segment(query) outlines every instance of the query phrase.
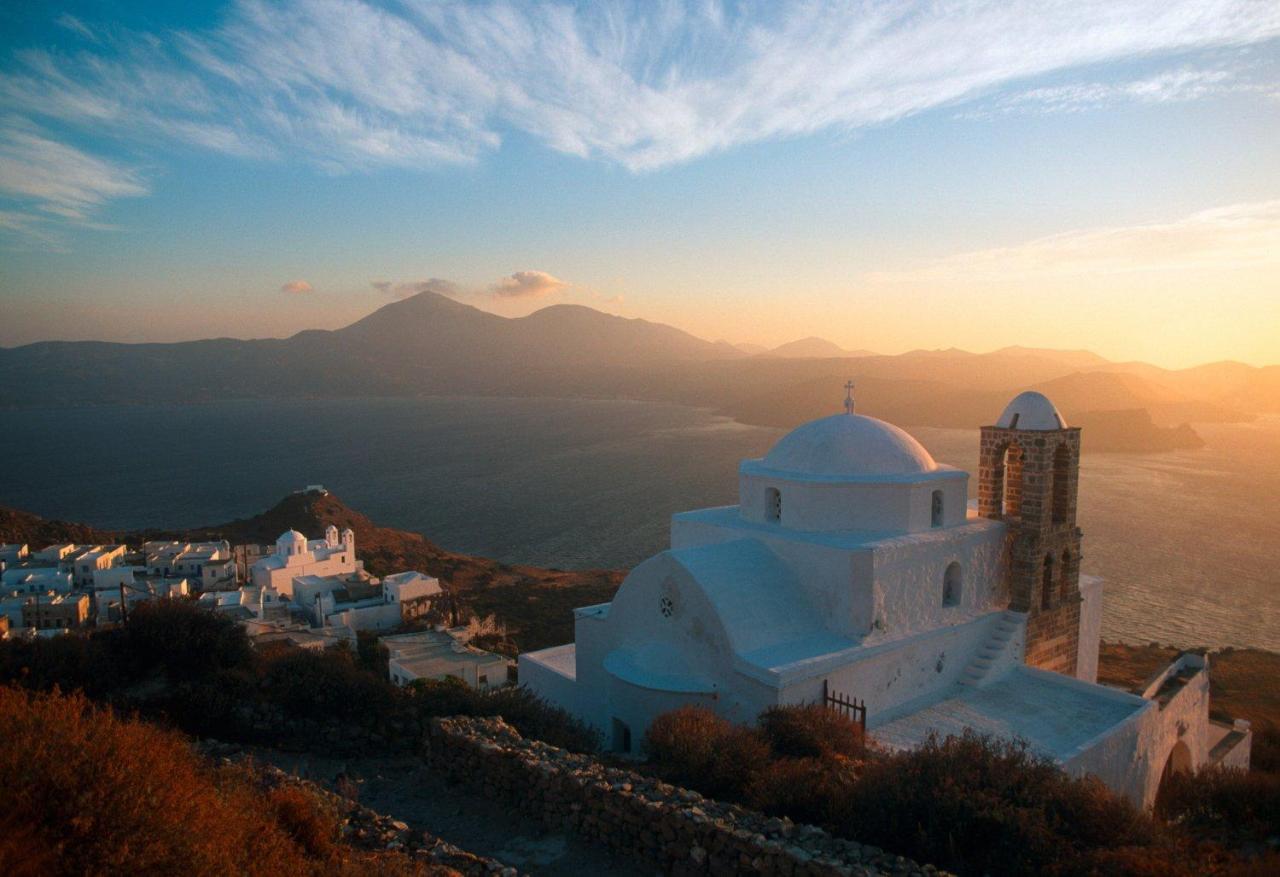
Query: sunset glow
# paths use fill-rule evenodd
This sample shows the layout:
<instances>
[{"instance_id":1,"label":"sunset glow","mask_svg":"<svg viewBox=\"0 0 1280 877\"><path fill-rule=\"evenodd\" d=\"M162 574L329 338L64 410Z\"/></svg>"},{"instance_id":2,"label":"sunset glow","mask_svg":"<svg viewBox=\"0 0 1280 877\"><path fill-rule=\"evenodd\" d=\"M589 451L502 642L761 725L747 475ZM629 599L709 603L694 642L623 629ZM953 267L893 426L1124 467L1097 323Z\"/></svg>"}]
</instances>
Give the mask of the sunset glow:
<instances>
[{"instance_id":1,"label":"sunset glow","mask_svg":"<svg viewBox=\"0 0 1280 877\"><path fill-rule=\"evenodd\" d=\"M416 290L432 289L507 316L563 301L674 325L703 337L771 346L811 334L879 353L952 346L981 351L1015 343L1072 348L1175 367L1228 358L1262 365L1280 360L1280 11L1266 2L1071 4L1033 13L1014 3L958 7L820 4L790 7L703 4L683 14L659 14L645 4L525 7L494 3L381 6L308 0L271 4L245 1L189 8L106 11L93 3L36 16L23 6L3 11L0 59L0 346L55 338L135 341L284 336L308 328L336 328Z\"/></svg>"}]
</instances>

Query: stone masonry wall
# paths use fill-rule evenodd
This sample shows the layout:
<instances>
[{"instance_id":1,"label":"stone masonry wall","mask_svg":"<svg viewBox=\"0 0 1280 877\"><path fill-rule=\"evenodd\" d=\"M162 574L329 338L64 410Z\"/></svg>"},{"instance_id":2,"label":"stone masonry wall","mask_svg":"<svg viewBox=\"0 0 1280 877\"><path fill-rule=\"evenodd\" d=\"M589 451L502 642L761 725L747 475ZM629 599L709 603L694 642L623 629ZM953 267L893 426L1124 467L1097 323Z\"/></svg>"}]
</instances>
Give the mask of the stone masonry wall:
<instances>
[{"instance_id":1,"label":"stone masonry wall","mask_svg":"<svg viewBox=\"0 0 1280 877\"><path fill-rule=\"evenodd\" d=\"M981 430L979 474L979 514L1009 524L1009 608L1028 613L1025 660L1028 665L1074 676L1078 662L1080 609L1079 576L1082 534L1076 524L1080 443L1079 428L1042 431L1021 430L986 426Z\"/></svg>"},{"instance_id":2,"label":"stone masonry wall","mask_svg":"<svg viewBox=\"0 0 1280 877\"><path fill-rule=\"evenodd\" d=\"M500 718L435 718L429 730L427 758L435 769L456 780L472 784L488 796L506 802L556 830L572 830L616 850L639 857L674 876L754 874L811 877L830 875L917 875L941 873L875 847L833 837L822 830L708 799L696 793L619 768L606 767L590 756L572 754L539 741L526 740Z\"/></svg>"}]
</instances>

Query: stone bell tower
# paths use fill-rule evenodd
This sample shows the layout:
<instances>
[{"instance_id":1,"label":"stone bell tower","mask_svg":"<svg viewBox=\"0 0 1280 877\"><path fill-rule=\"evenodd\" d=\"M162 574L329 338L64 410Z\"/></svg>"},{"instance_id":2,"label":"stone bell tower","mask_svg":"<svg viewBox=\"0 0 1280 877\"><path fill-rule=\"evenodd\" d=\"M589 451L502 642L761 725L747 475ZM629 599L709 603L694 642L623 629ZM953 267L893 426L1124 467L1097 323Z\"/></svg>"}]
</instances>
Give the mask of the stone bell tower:
<instances>
[{"instance_id":1,"label":"stone bell tower","mask_svg":"<svg viewBox=\"0 0 1280 877\"><path fill-rule=\"evenodd\" d=\"M1068 427L1054 405L1042 394L1024 391L1009 404L995 425L982 427L979 468L979 515L1008 523L1008 590L1011 610L1028 613L1025 664L1070 675L1076 675L1080 636L1081 602L1079 579L1082 534L1076 523L1080 444L1080 429Z\"/></svg>"}]
</instances>

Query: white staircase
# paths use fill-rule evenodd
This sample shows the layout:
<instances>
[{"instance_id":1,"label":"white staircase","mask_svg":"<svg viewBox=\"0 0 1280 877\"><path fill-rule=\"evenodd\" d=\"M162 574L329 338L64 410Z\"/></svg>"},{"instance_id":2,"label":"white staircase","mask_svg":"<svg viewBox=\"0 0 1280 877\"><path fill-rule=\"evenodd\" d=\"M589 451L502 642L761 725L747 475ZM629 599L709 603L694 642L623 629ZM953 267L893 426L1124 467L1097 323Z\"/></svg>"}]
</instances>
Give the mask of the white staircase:
<instances>
[{"instance_id":1,"label":"white staircase","mask_svg":"<svg viewBox=\"0 0 1280 877\"><path fill-rule=\"evenodd\" d=\"M959 679L959 684L967 686L979 686L986 677L989 671L1004 655L1010 643L1025 622L1025 614L1006 610L996 622L989 639L980 647L976 655Z\"/></svg>"}]
</instances>

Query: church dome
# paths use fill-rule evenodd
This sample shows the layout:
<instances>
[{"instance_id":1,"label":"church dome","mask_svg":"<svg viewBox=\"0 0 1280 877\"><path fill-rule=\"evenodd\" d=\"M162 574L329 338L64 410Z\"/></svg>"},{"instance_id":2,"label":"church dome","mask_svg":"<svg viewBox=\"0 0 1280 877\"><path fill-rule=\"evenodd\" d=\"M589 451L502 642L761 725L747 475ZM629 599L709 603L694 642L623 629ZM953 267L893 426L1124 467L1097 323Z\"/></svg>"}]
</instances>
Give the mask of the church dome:
<instances>
[{"instance_id":1,"label":"church dome","mask_svg":"<svg viewBox=\"0 0 1280 877\"><path fill-rule=\"evenodd\" d=\"M832 478L848 478L911 475L933 472L939 468L927 450L913 437L902 429L875 418L854 414L838 414L801 425L782 438L760 462L762 467L774 471Z\"/></svg>"},{"instance_id":2,"label":"church dome","mask_svg":"<svg viewBox=\"0 0 1280 877\"><path fill-rule=\"evenodd\" d=\"M280 536L277 540L277 545L286 546L301 543L306 543L306 537L297 530L291 529Z\"/></svg>"},{"instance_id":3,"label":"church dome","mask_svg":"<svg viewBox=\"0 0 1280 877\"><path fill-rule=\"evenodd\" d=\"M1038 392L1027 391L1017 395L1007 406L995 425L1000 428L1012 428L1037 431L1067 429L1067 424L1054 404L1044 395Z\"/></svg>"}]
</instances>

